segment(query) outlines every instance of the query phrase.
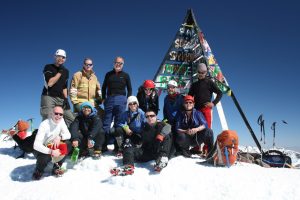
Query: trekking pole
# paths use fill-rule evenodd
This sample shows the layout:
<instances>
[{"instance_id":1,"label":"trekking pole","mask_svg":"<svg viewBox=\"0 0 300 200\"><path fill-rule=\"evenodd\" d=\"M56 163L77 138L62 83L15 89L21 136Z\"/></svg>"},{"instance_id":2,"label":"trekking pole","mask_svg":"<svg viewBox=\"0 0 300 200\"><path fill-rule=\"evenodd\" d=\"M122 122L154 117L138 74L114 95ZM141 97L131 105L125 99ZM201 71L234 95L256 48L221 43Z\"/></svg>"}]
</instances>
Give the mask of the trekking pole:
<instances>
[{"instance_id":1,"label":"trekking pole","mask_svg":"<svg viewBox=\"0 0 300 200\"><path fill-rule=\"evenodd\" d=\"M263 114L261 114L258 119L257 122L260 127L261 135L261 139L260 140L261 142L264 141L263 143L266 144L265 141L265 128L264 123L265 121L263 119Z\"/></svg>"},{"instance_id":2,"label":"trekking pole","mask_svg":"<svg viewBox=\"0 0 300 200\"><path fill-rule=\"evenodd\" d=\"M275 138L276 126L276 122L273 122L271 128L272 131L273 129L273 150L275 147Z\"/></svg>"}]
</instances>

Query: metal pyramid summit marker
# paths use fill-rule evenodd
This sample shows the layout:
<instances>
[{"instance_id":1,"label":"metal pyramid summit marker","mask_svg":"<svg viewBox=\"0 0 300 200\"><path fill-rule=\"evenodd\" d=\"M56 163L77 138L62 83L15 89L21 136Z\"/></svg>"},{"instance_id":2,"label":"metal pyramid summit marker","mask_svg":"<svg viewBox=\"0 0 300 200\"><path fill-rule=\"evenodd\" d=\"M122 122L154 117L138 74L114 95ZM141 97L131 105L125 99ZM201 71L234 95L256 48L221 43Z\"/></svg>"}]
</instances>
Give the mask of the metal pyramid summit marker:
<instances>
[{"instance_id":1,"label":"metal pyramid summit marker","mask_svg":"<svg viewBox=\"0 0 300 200\"><path fill-rule=\"evenodd\" d=\"M178 84L178 92L182 94L187 94L192 83L198 80L197 77L197 72L196 68L199 63L205 63L208 69L208 74L210 78L214 80L223 93L226 93L231 96L234 102L251 135L260 151L262 152L261 146L256 137L250 125L237 100L233 92L230 88L212 52L210 47L196 21L192 9L189 9L183 22L180 26L171 45L164 58L154 77L154 81L159 93L166 91L168 81L175 80ZM216 105L221 124L223 130L228 130L228 127L221 102Z\"/></svg>"}]
</instances>

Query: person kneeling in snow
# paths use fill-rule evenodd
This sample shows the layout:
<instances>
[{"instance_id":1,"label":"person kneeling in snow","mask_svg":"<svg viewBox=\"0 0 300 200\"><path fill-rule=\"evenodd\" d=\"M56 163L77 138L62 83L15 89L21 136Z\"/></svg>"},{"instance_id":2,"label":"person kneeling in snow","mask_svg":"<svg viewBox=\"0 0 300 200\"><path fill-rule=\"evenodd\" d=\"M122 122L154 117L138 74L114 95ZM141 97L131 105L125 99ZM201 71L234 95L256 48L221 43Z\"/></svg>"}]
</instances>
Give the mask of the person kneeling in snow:
<instances>
[{"instance_id":1,"label":"person kneeling in snow","mask_svg":"<svg viewBox=\"0 0 300 200\"><path fill-rule=\"evenodd\" d=\"M97 114L97 110L93 107L91 103L87 101L87 102L82 103L80 107L80 111L78 115L72 123L70 127L72 145L74 148L79 147L82 156L87 153L95 159L99 159L101 155L102 146L104 143L105 136L101 119Z\"/></svg>"},{"instance_id":2,"label":"person kneeling in snow","mask_svg":"<svg viewBox=\"0 0 300 200\"><path fill-rule=\"evenodd\" d=\"M213 137L213 131L209 128L205 119L202 113L194 108L195 101L193 96L188 95L184 97L184 111L177 113L176 118L176 128L177 134L175 140L179 147L180 151L176 152L186 157L191 157L190 146L193 147L197 145L199 146L203 143L208 146L208 152L212 151L214 138Z\"/></svg>"},{"instance_id":3,"label":"person kneeling in snow","mask_svg":"<svg viewBox=\"0 0 300 200\"><path fill-rule=\"evenodd\" d=\"M124 166L131 166L133 169L134 161L143 162L147 162L151 160L156 160L155 170L159 171L163 168L167 166L169 156L170 152L171 143L172 141L170 136L171 132L171 126L166 123L157 121L157 117L154 110L148 110L145 114L146 122L141 132L141 140L140 145L134 145L128 137L123 144L123 162Z\"/></svg>"},{"instance_id":4,"label":"person kneeling in snow","mask_svg":"<svg viewBox=\"0 0 300 200\"><path fill-rule=\"evenodd\" d=\"M51 112L51 117L43 121L40 125L33 145L34 149L34 154L37 159L36 167L32 176L33 180L38 180L41 178L45 168L50 161L54 163L53 167L52 174L58 176L63 174L65 172L60 168L65 159L65 157L68 153L68 145L70 148L70 143L64 140L70 139L71 135L63 119L63 108L60 106L54 106L52 114Z\"/></svg>"}]
</instances>

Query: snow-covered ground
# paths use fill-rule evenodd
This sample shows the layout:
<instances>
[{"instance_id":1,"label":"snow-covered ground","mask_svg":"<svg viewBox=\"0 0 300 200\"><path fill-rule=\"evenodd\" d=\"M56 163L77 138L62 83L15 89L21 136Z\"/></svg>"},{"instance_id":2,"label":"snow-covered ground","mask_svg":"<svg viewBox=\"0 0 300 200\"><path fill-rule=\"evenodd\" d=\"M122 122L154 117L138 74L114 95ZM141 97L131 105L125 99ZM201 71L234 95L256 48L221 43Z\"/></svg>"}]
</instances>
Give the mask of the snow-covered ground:
<instances>
[{"instance_id":1,"label":"snow-covered ground","mask_svg":"<svg viewBox=\"0 0 300 200\"><path fill-rule=\"evenodd\" d=\"M38 200L47 199L51 200L68 199L99 199L106 200L111 199L116 200L139 199L161 199L165 200L174 199L198 199L228 199L232 200L237 199L241 200L248 199L288 199L286 200L300 199L300 169L265 168L252 164L242 163L238 163L230 168L206 166L198 164L202 160L196 157L188 159L181 156L171 159L167 167L159 174L153 172L152 162L137 164L134 175L123 177L112 177L109 172L110 168L121 164L121 159L117 158L110 153L105 154L100 160L94 160L87 158L80 163L72 167L70 161L66 162L67 171L63 177L57 178L50 176L51 164L46 168L45 177L39 181L31 181L31 177L35 166L35 160L32 154L27 155L24 159L16 159L14 158L22 152L18 149L14 150L14 141L3 141L3 135L2 134L0 145L0 180L1 200L12 200L16 199L25 200ZM286 151L291 157L293 161L293 165L299 165L300 154L292 151ZM248 147L248 150L255 150Z\"/></svg>"}]
</instances>

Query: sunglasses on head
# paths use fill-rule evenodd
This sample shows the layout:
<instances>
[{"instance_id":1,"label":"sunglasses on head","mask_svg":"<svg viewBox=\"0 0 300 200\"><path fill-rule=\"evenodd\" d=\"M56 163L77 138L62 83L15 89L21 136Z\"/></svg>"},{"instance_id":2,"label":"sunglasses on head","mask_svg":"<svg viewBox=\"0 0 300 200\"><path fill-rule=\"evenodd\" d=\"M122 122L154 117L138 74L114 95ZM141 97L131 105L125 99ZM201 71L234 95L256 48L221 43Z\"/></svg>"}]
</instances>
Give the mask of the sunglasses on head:
<instances>
[{"instance_id":1,"label":"sunglasses on head","mask_svg":"<svg viewBox=\"0 0 300 200\"><path fill-rule=\"evenodd\" d=\"M137 102L133 102L128 104L129 106L133 105L137 105Z\"/></svg>"},{"instance_id":2,"label":"sunglasses on head","mask_svg":"<svg viewBox=\"0 0 300 200\"><path fill-rule=\"evenodd\" d=\"M147 115L144 117L148 118L152 118L156 116L155 114L151 115Z\"/></svg>"},{"instance_id":3,"label":"sunglasses on head","mask_svg":"<svg viewBox=\"0 0 300 200\"><path fill-rule=\"evenodd\" d=\"M63 113L54 112L55 115L63 116Z\"/></svg>"}]
</instances>

